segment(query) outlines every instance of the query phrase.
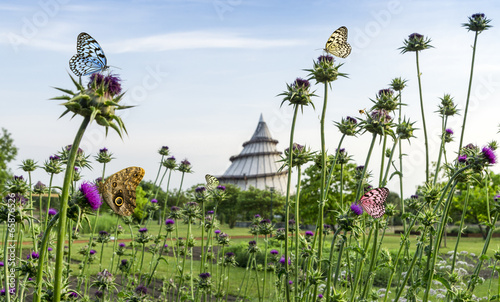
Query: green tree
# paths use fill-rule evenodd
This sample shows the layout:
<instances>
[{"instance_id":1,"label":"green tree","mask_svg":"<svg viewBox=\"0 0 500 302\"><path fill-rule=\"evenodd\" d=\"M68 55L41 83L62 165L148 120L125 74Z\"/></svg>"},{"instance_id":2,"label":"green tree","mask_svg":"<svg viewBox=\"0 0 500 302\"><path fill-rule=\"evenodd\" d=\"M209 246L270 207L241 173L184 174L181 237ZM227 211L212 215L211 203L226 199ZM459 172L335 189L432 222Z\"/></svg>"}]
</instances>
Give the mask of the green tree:
<instances>
[{"instance_id":1,"label":"green tree","mask_svg":"<svg viewBox=\"0 0 500 302\"><path fill-rule=\"evenodd\" d=\"M470 183L469 199L467 204L467 208L465 212L465 224L477 224L484 238L487 236L488 229L483 227L483 224L489 220L489 216L487 202L492 202L493 198L500 192L500 174L495 174L490 171L490 179L484 179L480 181L475 181ZM461 182L457 187L457 189L452 206L452 209L450 215L457 224L459 223L464 208L465 200L467 193L467 185Z\"/></svg>"},{"instance_id":2,"label":"green tree","mask_svg":"<svg viewBox=\"0 0 500 302\"><path fill-rule=\"evenodd\" d=\"M271 208L271 191L258 189L254 187L250 187L250 189L245 191L241 191L237 198L239 211L239 214L242 215L241 219L246 220L251 220L255 214L259 214L263 218L270 218ZM282 212L283 207L285 203L285 198L275 190L272 194L273 215Z\"/></svg>"},{"instance_id":3,"label":"green tree","mask_svg":"<svg viewBox=\"0 0 500 302\"><path fill-rule=\"evenodd\" d=\"M320 190L321 168L318 160L316 163L305 169L301 187L300 205L301 221L302 224L316 224L316 219ZM330 224L335 223L332 213L335 210L339 210L341 205L340 190L340 165L336 165L328 193L327 200L325 207L325 223ZM342 191L344 196L343 200L344 206L349 206L354 200L357 181L356 178L356 165L351 163L343 164L343 186ZM331 163L333 156L329 156L327 160L327 171L330 171Z\"/></svg>"},{"instance_id":4,"label":"green tree","mask_svg":"<svg viewBox=\"0 0 500 302\"><path fill-rule=\"evenodd\" d=\"M4 128L2 128L2 134L0 137L0 191L4 191L3 190L5 183L8 178L12 177L12 171L6 166L10 161L14 160L17 154L18 150L14 144L14 140L11 138L11 134Z\"/></svg>"},{"instance_id":5,"label":"green tree","mask_svg":"<svg viewBox=\"0 0 500 302\"><path fill-rule=\"evenodd\" d=\"M231 184L223 184L226 188L225 192L226 198L221 202L217 206L217 214L221 222L228 224L230 228L234 228L236 222L238 218L239 211L238 204L238 196L241 190L238 186ZM211 209L215 209L215 204L212 202L207 205L207 208Z\"/></svg>"}]
</instances>

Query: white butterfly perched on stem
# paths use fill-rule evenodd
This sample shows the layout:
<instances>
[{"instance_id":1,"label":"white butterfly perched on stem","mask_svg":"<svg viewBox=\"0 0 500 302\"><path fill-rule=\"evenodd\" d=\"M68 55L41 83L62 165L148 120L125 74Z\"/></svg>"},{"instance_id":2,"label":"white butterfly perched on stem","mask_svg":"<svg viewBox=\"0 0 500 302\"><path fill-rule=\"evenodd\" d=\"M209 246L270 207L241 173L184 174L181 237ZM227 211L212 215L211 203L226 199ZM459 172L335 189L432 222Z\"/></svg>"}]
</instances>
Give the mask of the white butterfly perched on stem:
<instances>
[{"instance_id":1,"label":"white butterfly perched on stem","mask_svg":"<svg viewBox=\"0 0 500 302\"><path fill-rule=\"evenodd\" d=\"M206 174L205 178L207 183L206 188L210 191L212 191L217 188L219 184L219 180L215 177L211 175L207 174Z\"/></svg>"},{"instance_id":2,"label":"white butterfly perched on stem","mask_svg":"<svg viewBox=\"0 0 500 302\"><path fill-rule=\"evenodd\" d=\"M108 68L106 56L97 41L88 34L83 32L78 35L77 40L77 53L70 59L69 64L71 71L76 75L80 77L89 75L106 70Z\"/></svg>"},{"instance_id":3,"label":"white butterfly perched on stem","mask_svg":"<svg viewBox=\"0 0 500 302\"><path fill-rule=\"evenodd\" d=\"M379 188L373 189L368 192L361 197L359 203L362 207L368 214L374 218L378 218L382 217L385 213L385 208L384 204L388 196L389 191L386 187Z\"/></svg>"},{"instance_id":4,"label":"white butterfly perched on stem","mask_svg":"<svg viewBox=\"0 0 500 302\"><path fill-rule=\"evenodd\" d=\"M347 42L348 30L344 25L335 30L329 38L327 42L324 50L329 53L335 56L342 58L346 58L351 52L351 46Z\"/></svg>"}]
</instances>

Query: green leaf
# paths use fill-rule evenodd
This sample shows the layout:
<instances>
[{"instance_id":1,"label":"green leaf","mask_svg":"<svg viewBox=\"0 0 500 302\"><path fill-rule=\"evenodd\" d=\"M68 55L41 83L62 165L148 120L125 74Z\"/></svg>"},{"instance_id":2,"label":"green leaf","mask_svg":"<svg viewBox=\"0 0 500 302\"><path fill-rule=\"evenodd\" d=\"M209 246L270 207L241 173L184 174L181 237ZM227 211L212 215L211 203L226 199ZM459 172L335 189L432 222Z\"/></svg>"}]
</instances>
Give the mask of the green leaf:
<instances>
[{"instance_id":1,"label":"green leaf","mask_svg":"<svg viewBox=\"0 0 500 302\"><path fill-rule=\"evenodd\" d=\"M479 259L484 261L488 260L489 257L486 255L484 254L480 256Z\"/></svg>"},{"instance_id":2,"label":"green leaf","mask_svg":"<svg viewBox=\"0 0 500 302\"><path fill-rule=\"evenodd\" d=\"M449 280L447 280L441 276L436 274L433 276L433 280L435 280L439 282L449 291L451 291L451 287L448 281Z\"/></svg>"},{"instance_id":3,"label":"green leaf","mask_svg":"<svg viewBox=\"0 0 500 302\"><path fill-rule=\"evenodd\" d=\"M75 94L72 90L55 87L52 87L55 89L71 95L75 95Z\"/></svg>"}]
</instances>

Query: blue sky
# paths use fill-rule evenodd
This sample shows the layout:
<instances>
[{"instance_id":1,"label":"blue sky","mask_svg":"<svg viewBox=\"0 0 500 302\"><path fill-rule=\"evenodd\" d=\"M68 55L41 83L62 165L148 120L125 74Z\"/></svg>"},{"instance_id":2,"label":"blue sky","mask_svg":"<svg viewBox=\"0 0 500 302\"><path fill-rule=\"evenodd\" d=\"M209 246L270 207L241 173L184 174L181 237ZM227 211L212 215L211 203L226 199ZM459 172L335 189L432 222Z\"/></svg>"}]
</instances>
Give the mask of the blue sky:
<instances>
[{"instance_id":1,"label":"blue sky","mask_svg":"<svg viewBox=\"0 0 500 302\"><path fill-rule=\"evenodd\" d=\"M409 34L417 32L431 38L435 48L422 52L420 59L424 100L433 162L437 158L440 118L435 114L440 96L451 93L460 109L465 104L474 34L460 26L474 13L483 12L491 19L493 27L479 36L473 88L465 140L482 146L498 138L500 83L499 34L496 20L500 20L500 4L494 1L261 1L254 0L95 1L42 0L38 1L3 1L0 5L0 54L2 66L0 126L12 133L20 154L10 166L17 175L22 174L18 167L22 159L32 158L40 163L72 141L81 121L81 117L57 119L65 109L49 98L60 95L53 87L71 88L68 61L76 51L76 36L85 31L98 41L115 73L120 75L127 93L124 102L136 106L121 115L130 133L122 140L112 131L106 138L101 127L92 124L83 140L82 148L91 155L106 146L116 157L107 168L110 173L132 165L146 168L146 179L154 180L160 158L156 151L166 144L178 160L189 159L195 172L185 177L184 187L204 182L204 174L222 174L230 164L229 157L242 151L241 144L250 138L262 113L281 151L288 144L291 116L290 107L280 108L281 98L277 96L297 77L305 77L314 60L320 55L329 36L337 27L346 26L349 30L349 42L354 49L340 69L350 77L336 81L330 94L326 131L327 148L333 152L341 135L332 123L346 116L359 116L358 110L371 107L370 99L396 76L410 81L403 93L404 114L421 127L414 53L401 54L398 49ZM411 144L405 143L405 195L411 195L424 178L423 132L417 129ZM314 86L317 90L316 110L307 107L298 119L295 141L319 149L319 118L322 100L322 86ZM366 134L356 139L347 139L344 146L358 164L363 164L371 137ZM83 170L86 179L93 179L101 173L97 164L93 171ZM449 121L449 125L458 135L462 116ZM34 175L34 180L49 181L45 172L39 168ZM459 136L454 143L449 143L448 158L454 158ZM180 176L175 174L170 187L178 187ZM378 176L376 155L370 168ZM387 186L395 191L398 185L393 179Z\"/></svg>"}]
</instances>

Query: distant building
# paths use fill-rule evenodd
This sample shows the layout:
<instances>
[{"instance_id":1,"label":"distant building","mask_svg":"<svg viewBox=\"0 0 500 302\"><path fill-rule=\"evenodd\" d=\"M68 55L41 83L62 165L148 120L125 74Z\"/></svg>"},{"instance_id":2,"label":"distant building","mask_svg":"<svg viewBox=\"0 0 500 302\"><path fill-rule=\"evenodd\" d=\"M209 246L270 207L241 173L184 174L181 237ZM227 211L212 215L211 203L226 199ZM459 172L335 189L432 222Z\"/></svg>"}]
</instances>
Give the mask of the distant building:
<instances>
[{"instance_id":1,"label":"distant building","mask_svg":"<svg viewBox=\"0 0 500 302\"><path fill-rule=\"evenodd\" d=\"M278 162L281 158L282 152L278 151L276 147L278 141L272 138L269 130L261 115L257 127L251 139L243 144L243 149L239 155L229 157L232 163L222 176L218 177L220 183L235 184L245 191L252 186L259 189L266 190L273 188L277 192L284 194L286 190L287 175L288 171L284 169L278 172L279 168L282 166L282 162Z\"/></svg>"}]
</instances>

